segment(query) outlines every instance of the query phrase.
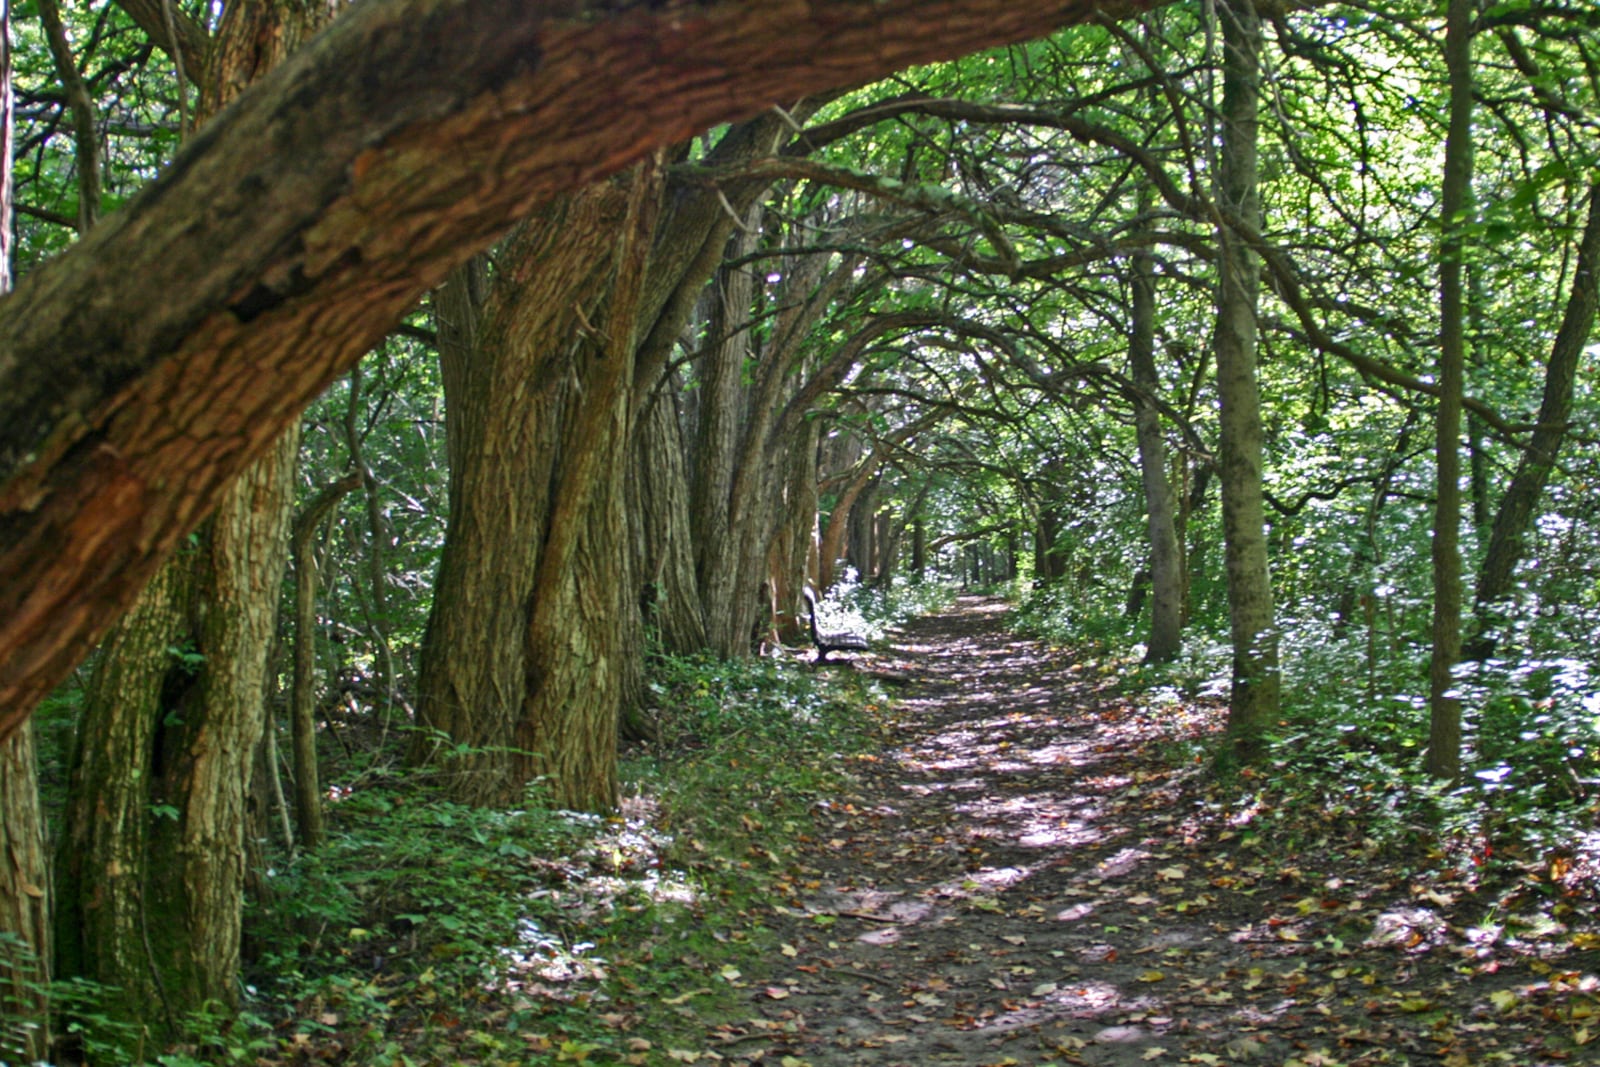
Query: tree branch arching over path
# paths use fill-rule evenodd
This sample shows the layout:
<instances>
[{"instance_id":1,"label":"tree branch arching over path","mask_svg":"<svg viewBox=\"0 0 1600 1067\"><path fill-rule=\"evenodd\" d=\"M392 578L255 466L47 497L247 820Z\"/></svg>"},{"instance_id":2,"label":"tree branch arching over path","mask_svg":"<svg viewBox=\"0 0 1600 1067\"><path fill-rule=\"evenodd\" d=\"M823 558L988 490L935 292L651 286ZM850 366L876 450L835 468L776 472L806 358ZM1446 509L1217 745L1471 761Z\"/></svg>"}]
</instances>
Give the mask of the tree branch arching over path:
<instances>
[{"instance_id":1,"label":"tree branch arching over path","mask_svg":"<svg viewBox=\"0 0 1600 1067\"><path fill-rule=\"evenodd\" d=\"M710 125L745 116L767 104L1084 21L1106 8L1083 0L805 0L658 5L608 0L387 0L358 6L209 125L151 187L57 261L31 275L0 308L0 736L6 736L89 648L179 540L201 520L226 482L451 268L493 240L521 213Z\"/></svg>"}]
</instances>

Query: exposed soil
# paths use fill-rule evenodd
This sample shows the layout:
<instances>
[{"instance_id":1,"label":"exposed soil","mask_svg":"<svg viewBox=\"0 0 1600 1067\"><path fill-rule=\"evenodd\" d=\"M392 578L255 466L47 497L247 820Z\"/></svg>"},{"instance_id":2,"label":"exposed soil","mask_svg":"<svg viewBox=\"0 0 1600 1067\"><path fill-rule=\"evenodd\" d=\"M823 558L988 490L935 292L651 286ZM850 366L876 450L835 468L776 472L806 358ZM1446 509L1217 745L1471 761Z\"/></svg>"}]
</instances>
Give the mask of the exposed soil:
<instances>
[{"instance_id":1,"label":"exposed soil","mask_svg":"<svg viewBox=\"0 0 1600 1067\"><path fill-rule=\"evenodd\" d=\"M1593 952L1541 961L1538 946L1471 919L1452 892L1414 884L1369 842L1321 849L1254 835L1245 812L1226 817L1202 811L1199 766L1174 766L1172 739L1218 725L1218 709L1142 708L1117 695L1111 679L1005 632L1001 601L964 597L949 614L917 621L896 638L894 667L909 675L885 751L852 764L857 787L816 811L816 828L788 885L788 904L770 919L784 946L767 979L750 988L750 1018L708 1034L707 1047L729 1062L776 1065L1205 1064L1327 1065L1600 1063Z\"/></svg>"}]
</instances>

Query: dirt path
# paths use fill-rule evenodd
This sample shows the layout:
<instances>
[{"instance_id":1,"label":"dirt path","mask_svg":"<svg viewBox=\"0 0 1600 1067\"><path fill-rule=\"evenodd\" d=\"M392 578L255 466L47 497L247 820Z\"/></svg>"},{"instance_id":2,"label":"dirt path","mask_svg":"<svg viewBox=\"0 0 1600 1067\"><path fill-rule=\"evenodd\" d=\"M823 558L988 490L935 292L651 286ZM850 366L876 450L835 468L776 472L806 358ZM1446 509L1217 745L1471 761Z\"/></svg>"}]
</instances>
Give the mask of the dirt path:
<instances>
[{"instance_id":1,"label":"dirt path","mask_svg":"<svg viewBox=\"0 0 1600 1067\"><path fill-rule=\"evenodd\" d=\"M1383 881L1380 864L1294 853L1295 843L1251 840L1249 830L1196 822L1184 783L1155 748L1174 732L1215 726L1127 706L1103 679L1003 632L1001 602L965 597L950 614L914 622L894 643L900 661L915 679L898 705L896 733L886 751L855 763L857 789L818 810L816 832L789 887L788 906L771 919L784 945L769 980L753 989L749 1022L720 1028L708 1043L728 1062L795 1065L1208 1064L1328 1065L1600 1063L1600 1058L1531 1011L1504 1015L1506 989L1541 980L1539 968L1503 961L1448 927L1413 886Z\"/></svg>"}]
</instances>

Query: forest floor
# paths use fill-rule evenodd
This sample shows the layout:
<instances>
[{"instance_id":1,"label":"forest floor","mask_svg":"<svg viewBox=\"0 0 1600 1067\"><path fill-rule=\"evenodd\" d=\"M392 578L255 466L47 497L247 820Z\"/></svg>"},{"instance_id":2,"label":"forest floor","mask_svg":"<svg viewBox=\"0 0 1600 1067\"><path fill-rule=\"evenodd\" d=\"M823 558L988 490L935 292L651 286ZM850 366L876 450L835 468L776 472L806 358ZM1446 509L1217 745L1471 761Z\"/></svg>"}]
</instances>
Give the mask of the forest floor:
<instances>
[{"instance_id":1,"label":"forest floor","mask_svg":"<svg viewBox=\"0 0 1600 1067\"><path fill-rule=\"evenodd\" d=\"M848 1065L1265 1064L1276 1067L1600 1063L1595 946L1582 936L1545 937L1497 920L1471 884L1416 876L1422 865L1356 834L1264 831L1252 810L1221 810L1207 802L1206 767L1181 757L1183 740L1218 729L1220 709L1149 708L1118 692L1115 679L1005 631L1002 601L965 596L949 613L912 622L894 638L891 668L908 677L883 751L853 760L853 789L816 807L816 824L779 887L781 904L765 921L778 937L769 972L747 987L747 1011L706 1034L707 1059L783 1067Z\"/></svg>"}]
</instances>

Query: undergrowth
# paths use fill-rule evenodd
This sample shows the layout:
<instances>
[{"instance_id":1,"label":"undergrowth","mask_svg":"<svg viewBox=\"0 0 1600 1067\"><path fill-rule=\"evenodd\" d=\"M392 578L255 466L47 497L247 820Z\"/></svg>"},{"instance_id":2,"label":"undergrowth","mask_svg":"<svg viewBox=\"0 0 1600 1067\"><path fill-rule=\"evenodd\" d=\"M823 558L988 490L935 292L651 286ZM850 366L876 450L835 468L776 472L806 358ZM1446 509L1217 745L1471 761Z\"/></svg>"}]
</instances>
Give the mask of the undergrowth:
<instances>
[{"instance_id":1,"label":"undergrowth","mask_svg":"<svg viewBox=\"0 0 1600 1067\"><path fill-rule=\"evenodd\" d=\"M327 847L269 872L270 893L246 917L251 956L242 1017L227 1027L198 1020L185 1047L153 1061L178 1067L193 1063L475 1064L668 1064L676 1041L695 1048L707 1023L730 1011L769 947L756 908L813 802L839 783L843 756L869 742L873 696L856 679L826 679L790 663L767 660L743 663L658 656L649 685L661 727L661 742L624 754L622 809L605 817L552 810L534 790L517 811L478 810L451 803L416 778L367 774L356 789L334 788Z\"/></svg>"},{"instance_id":2,"label":"undergrowth","mask_svg":"<svg viewBox=\"0 0 1600 1067\"><path fill-rule=\"evenodd\" d=\"M1296 618L1282 623L1283 708L1267 737L1264 758L1253 768L1230 767L1224 737L1230 655L1224 634L1191 625L1181 657L1167 665L1141 665L1134 621L1101 606L1075 604L1058 589L1029 594L1016 614L1019 629L1102 661L1119 674L1122 691L1150 704L1211 707L1215 727L1171 744L1171 761L1207 770L1201 803L1217 823L1241 828L1237 836L1269 843L1274 853L1381 855L1389 868L1470 890L1485 912L1524 911L1566 918L1579 903L1600 898L1600 669L1590 649L1537 657L1527 654L1461 666L1456 675L1463 708L1463 777L1458 784L1439 783L1422 770L1428 737L1427 649L1422 640L1391 637L1377 645L1355 627L1342 631L1326 618Z\"/></svg>"}]
</instances>

